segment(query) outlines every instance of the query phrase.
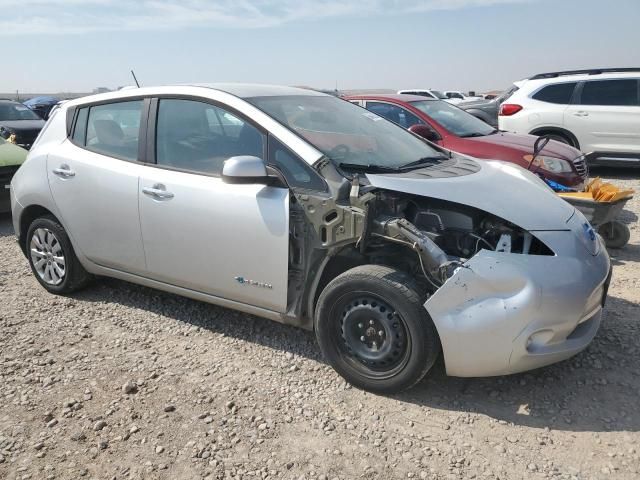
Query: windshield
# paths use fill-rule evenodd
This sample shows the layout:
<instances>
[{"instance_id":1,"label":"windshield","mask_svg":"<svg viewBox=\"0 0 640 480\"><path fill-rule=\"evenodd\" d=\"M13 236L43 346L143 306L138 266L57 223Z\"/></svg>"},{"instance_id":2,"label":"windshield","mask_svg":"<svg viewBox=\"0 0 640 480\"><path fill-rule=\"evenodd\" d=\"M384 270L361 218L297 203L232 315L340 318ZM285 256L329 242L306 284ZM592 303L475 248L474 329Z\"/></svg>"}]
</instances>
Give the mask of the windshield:
<instances>
[{"instance_id":1,"label":"windshield","mask_svg":"<svg viewBox=\"0 0 640 480\"><path fill-rule=\"evenodd\" d=\"M446 158L443 154L409 132L377 115L347 101L327 96L299 96L270 96L245 99L302 137L337 164L366 167L379 167L395 169L420 160Z\"/></svg>"},{"instance_id":2,"label":"windshield","mask_svg":"<svg viewBox=\"0 0 640 480\"><path fill-rule=\"evenodd\" d=\"M422 111L452 133L460 137L465 137L484 136L494 133L495 129L467 112L448 103L443 101L418 101L410 103L412 106Z\"/></svg>"},{"instance_id":3,"label":"windshield","mask_svg":"<svg viewBox=\"0 0 640 480\"><path fill-rule=\"evenodd\" d=\"M442 92L434 90L431 90L431 93L436 97L439 99L447 99L446 94L445 96Z\"/></svg>"},{"instance_id":4,"label":"windshield","mask_svg":"<svg viewBox=\"0 0 640 480\"><path fill-rule=\"evenodd\" d=\"M17 103L0 103L0 120L6 121L27 120L38 120L41 118L27 107L21 104Z\"/></svg>"}]
</instances>

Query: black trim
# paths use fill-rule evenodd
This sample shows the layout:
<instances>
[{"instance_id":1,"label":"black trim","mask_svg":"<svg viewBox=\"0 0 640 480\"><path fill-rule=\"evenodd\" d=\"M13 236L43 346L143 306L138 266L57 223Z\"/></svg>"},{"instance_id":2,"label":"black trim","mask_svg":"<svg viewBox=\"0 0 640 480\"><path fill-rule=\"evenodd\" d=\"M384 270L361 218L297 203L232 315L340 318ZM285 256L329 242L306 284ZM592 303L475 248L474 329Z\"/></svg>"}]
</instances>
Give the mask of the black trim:
<instances>
[{"instance_id":1,"label":"black trim","mask_svg":"<svg viewBox=\"0 0 640 480\"><path fill-rule=\"evenodd\" d=\"M580 75L580 74L597 75L604 73L617 73L640 72L640 68L628 68L610 68L590 69L574 70L553 72L537 74L527 80L532 80L554 78L561 76Z\"/></svg>"},{"instance_id":2,"label":"black trim","mask_svg":"<svg viewBox=\"0 0 640 480\"><path fill-rule=\"evenodd\" d=\"M146 145L146 161L151 166L156 166L156 138L158 105L159 103L158 98L153 97L151 100L147 124Z\"/></svg>"},{"instance_id":3,"label":"black trim","mask_svg":"<svg viewBox=\"0 0 640 480\"><path fill-rule=\"evenodd\" d=\"M75 123L77 116L77 111L79 110L77 106L73 106L68 108L66 112L66 129L67 137L70 138L72 137L72 133L75 127Z\"/></svg>"},{"instance_id":4,"label":"black trim","mask_svg":"<svg viewBox=\"0 0 640 480\"><path fill-rule=\"evenodd\" d=\"M628 153L606 152L591 152L585 156L588 166L601 166L637 168L640 167L640 153ZM627 158L630 160L615 160L616 158L623 159ZM602 158L602 160L598 160L598 158Z\"/></svg>"},{"instance_id":5,"label":"black trim","mask_svg":"<svg viewBox=\"0 0 640 480\"><path fill-rule=\"evenodd\" d=\"M147 150L147 144L148 124L150 108L151 98L144 98L141 114L141 117L139 129L138 146L138 153L137 160L143 163L147 163L147 158L146 154Z\"/></svg>"}]
</instances>

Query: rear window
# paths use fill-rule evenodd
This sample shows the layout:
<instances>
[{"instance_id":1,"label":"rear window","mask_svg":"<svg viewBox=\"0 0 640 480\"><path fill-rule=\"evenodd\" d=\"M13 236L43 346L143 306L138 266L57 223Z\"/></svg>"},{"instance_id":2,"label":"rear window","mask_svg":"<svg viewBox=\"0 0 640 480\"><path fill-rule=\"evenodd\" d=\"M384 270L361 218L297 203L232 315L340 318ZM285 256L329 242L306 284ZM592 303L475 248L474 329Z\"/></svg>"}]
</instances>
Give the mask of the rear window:
<instances>
[{"instance_id":1,"label":"rear window","mask_svg":"<svg viewBox=\"0 0 640 480\"><path fill-rule=\"evenodd\" d=\"M580 104L585 105L620 106L635 106L639 105L638 96L638 81L634 79L622 79L620 80L612 80L590 81L584 83L581 95Z\"/></svg>"},{"instance_id":2,"label":"rear window","mask_svg":"<svg viewBox=\"0 0 640 480\"><path fill-rule=\"evenodd\" d=\"M571 82L569 83L565 83L550 85L544 87L532 96L533 99L549 103L560 104L569 104L577 83L575 82Z\"/></svg>"}]
</instances>

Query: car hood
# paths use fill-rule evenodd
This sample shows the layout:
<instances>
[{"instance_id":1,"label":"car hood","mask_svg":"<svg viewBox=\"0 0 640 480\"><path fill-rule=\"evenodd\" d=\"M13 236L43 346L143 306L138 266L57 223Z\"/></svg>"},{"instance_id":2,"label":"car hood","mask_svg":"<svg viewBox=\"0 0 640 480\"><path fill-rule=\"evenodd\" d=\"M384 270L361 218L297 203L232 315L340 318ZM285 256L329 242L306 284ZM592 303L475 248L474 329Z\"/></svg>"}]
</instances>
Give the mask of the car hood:
<instances>
[{"instance_id":1,"label":"car hood","mask_svg":"<svg viewBox=\"0 0 640 480\"><path fill-rule=\"evenodd\" d=\"M0 125L12 130L18 131L25 130L38 130L43 128L45 124L45 120L16 120L10 121L0 120Z\"/></svg>"},{"instance_id":2,"label":"car hood","mask_svg":"<svg viewBox=\"0 0 640 480\"><path fill-rule=\"evenodd\" d=\"M475 173L452 176L446 178L424 175L420 169L398 174L366 174L367 178L372 186L384 189L443 200L457 203L477 208L497 216L529 231L542 230L568 230L567 222L574 214L574 208L555 194L548 186L535 175L520 167L498 161L481 161Z\"/></svg>"},{"instance_id":3,"label":"car hood","mask_svg":"<svg viewBox=\"0 0 640 480\"><path fill-rule=\"evenodd\" d=\"M0 138L0 167L10 166L17 165L21 165L24 161L27 155L27 151L20 147L4 141Z\"/></svg>"},{"instance_id":4,"label":"car hood","mask_svg":"<svg viewBox=\"0 0 640 480\"><path fill-rule=\"evenodd\" d=\"M535 141L540 137L530 135L520 134L516 134L505 132L498 133L481 137L471 137L465 139L470 141L494 145L505 146L521 151L523 155L529 155L533 153ZM571 161L580 156L581 152L573 147L557 141L551 140L542 151L540 155L544 155L557 158L562 158Z\"/></svg>"}]
</instances>

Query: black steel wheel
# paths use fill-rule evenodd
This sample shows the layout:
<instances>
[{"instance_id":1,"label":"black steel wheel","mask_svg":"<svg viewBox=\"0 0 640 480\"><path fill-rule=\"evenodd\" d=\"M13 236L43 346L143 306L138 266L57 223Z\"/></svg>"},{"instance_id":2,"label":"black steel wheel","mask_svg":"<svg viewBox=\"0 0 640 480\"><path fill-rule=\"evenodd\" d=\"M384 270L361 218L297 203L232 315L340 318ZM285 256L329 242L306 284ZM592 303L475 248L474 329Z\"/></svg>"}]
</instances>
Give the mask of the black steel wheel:
<instances>
[{"instance_id":1,"label":"black steel wheel","mask_svg":"<svg viewBox=\"0 0 640 480\"><path fill-rule=\"evenodd\" d=\"M352 269L342 274L329 283L320 296L316 309L315 324L316 335L322 352L337 372L352 384L363 389L383 393L394 393L410 387L419 382L434 364L441 349L436 329L423 305L425 298L420 294L411 277L390 267L375 265L364 265Z\"/></svg>"}]
</instances>

